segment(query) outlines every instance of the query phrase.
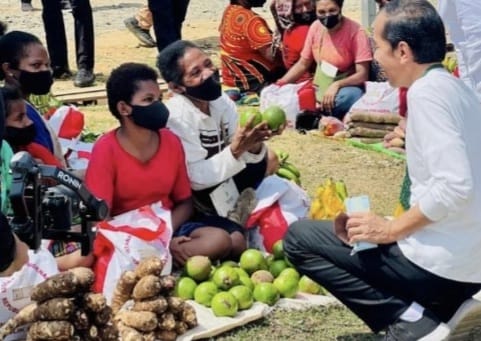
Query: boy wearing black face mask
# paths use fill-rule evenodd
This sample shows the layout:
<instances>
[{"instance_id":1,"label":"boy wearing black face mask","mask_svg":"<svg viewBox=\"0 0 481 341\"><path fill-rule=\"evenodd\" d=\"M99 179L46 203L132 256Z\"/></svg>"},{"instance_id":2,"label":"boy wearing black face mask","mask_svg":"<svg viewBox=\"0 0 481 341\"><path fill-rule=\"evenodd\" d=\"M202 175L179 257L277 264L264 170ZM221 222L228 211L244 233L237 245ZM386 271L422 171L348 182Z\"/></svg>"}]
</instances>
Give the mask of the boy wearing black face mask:
<instances>
[{"instance_id":1,"label":"boy wearing black face mask","mask_svg":"<svg viewBox=\"0 0 481 341\"><path fill-rule=\"evenodd\" d=\"M158 75L153 69L144 64L132 63L125 63L112 71L107 83L107 92L109 108L112 114L120 123L119 127L103 135L94 146L86 175L86 184L93 194L107 202L112 217L161 201L163 207L171 212L171 222L174 233L183 227L192 214L192 195L182 145L173 132L165 128L170 112L159 99L161 95L157 82ZM214 230L207 228L191 236L174 236L170 244L170 250L176 264L182 266L190 255L203 255L215 260L223 258L231 250L227 234L220 230ZM213 95L207 91L205 95ZM197 94L196 89L191 90Z\"/></svg>"},{"instance_id":2,"label":"boy wearing black face mask","mask_svg":"<svg viewBox=\"0 0 481 341\"><path fill-rule=\"evenodd\" d=\"M36 131L36 127L26 114L26 105L19 90L12 87L7 86L0 89L0 91L3 96L6 110L5 121L5 127L4 138L15 152L22 151L27 151L36 159L38 159L41 163L58 167L64 167L61 163L49 150L39 143L34 142Z\"/></svg>"}]
</instances>

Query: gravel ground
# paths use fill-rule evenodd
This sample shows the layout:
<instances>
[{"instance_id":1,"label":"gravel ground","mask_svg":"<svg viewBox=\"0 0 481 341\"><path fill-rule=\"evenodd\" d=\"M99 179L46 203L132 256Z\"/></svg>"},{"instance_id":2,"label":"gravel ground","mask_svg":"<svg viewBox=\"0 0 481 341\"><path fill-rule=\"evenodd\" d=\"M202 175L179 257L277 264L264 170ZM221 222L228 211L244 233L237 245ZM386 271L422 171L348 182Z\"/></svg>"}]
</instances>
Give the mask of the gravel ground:
<instances>
[{"instance_id":1,"label":"gravel ground","mask_svg":"<svg viewBox=\"0 0 481 341\"><path fill-rule=\"evenodd\" d=\"M124 30L123 19L134 14L137 9L146 2L143 0L130 0L127 2L120 2L113 5L111 0L91 0L94 14L95 31L97 35L118 30ZM41 18L41 5L39 0L33 0L33 5L37 10L33 12L22 12L20 9L20 0L2 0L0 6L0 19L5 20L9 25L10 29L26 30L35 34L43 39L43 28ZM230 2L226 0L221 1L217 0L191 0L187 16L184 27L188 27L199 22L210 22L216 28L224 8ZM360 0L346 0L343 10L347 13L355 13L360 11ZM72 15L65 11L64 16L68 32L72 32ZM264 16L271 17L266 5L263 9L258 10Z\"/></svg>"}]
</instances>

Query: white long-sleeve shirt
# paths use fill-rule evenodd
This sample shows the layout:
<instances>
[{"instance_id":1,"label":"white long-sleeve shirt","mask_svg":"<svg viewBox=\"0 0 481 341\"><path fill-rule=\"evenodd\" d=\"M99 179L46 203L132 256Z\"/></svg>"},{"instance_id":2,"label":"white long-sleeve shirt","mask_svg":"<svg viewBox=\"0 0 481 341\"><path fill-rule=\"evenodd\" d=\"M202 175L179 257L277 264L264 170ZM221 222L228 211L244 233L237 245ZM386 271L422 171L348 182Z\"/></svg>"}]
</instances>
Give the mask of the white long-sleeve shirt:
<instances>
[{"instance_id":1,"label":"white long-sleeve shirt","mask_svg":"<svg viewBox=\"0 0 481 341\"><path fill-rule=\"evenodd\" d=\"M244 169L247 163L259 163L265 156L266 150L265 146L259 154L245 153L237 159L233 156L230 148L226 148L235 132L238 124L238 117L235 104L225 93L219 98L210 102L210 115L206 115L193 105L189 99L182 95L175 94L166 103L170 113L167 125L182 141L186 157L187 168L193 190L201 190L215 186L229 179Z\"/></svg>"},{"instance_id":2,"label":"white long-sleeve shirt","mask_svg":"<svg viewBox=\"0 0 481 341\"><path fill-rule=\"evenodd\" d=\"M479 263L481 256L481 157L479 150L481 143L481 106L474 92L461 81L448 74L444 69L436 68L415 82L409 89L407 100L409 111L406 132L406 151L409 174L412 182L411 191L411 206L417 205L423 214L433 222L398 243L404 255L417 265L441 277L467 282L481 283L481 267Z\"/></svg>"}]
</instances>

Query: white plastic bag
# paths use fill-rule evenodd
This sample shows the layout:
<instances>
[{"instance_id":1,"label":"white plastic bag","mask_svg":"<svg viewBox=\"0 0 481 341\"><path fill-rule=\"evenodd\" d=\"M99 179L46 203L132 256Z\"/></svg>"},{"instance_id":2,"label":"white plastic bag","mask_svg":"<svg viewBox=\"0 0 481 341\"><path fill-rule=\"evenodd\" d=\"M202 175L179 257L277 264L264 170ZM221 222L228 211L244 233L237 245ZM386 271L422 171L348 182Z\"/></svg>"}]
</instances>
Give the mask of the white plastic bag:
<instances>
[{"instance_id":1,"label":"white plastic bag","mask_svg":"<svg viewBox=\"0 0 481 341\"><path fill-rule=\"evenodd\" d=\"M96 257L94 268L95 276L94 291L103 293L110 304L115 287L122 273L127 270L133 270L138 264L141 259L152 256L156 256L162 259L165 263L162 274L170 274L172 266L172 261L169 246L173 231L171 223L170 211L165 210L160 203L157 203L121 214L107 222L102 222L97 225L97 234L94 244L94 253Z\"/></svg>"},{"instance_id":2,"label":"white plastic bag","mask_svg":"<svg viewBox=\"0 0 481 341\"><path fill-rule=\"evenodd\" d=\"M299 103L298 90L304 86L305 82L287 85L280 86L272 84L264 88L263 89L260 94L260 110L263 111L272 105L280 106L286 112L287 126L293 128L295 125L296 117L301 111Z\"/></svg>"},{"instance_id":3,"label":"white plastic bag","mask_svg":"<svg viewBox=\"0 0 481 341\"><path fill-rule=\"evenodd\" d=\"M390 113L399 113L399 89L391 87L388 82L366 82L365 85L366 92L361 98L352 105L350 112L367 112Z\"/></svg>"}]
</instances>

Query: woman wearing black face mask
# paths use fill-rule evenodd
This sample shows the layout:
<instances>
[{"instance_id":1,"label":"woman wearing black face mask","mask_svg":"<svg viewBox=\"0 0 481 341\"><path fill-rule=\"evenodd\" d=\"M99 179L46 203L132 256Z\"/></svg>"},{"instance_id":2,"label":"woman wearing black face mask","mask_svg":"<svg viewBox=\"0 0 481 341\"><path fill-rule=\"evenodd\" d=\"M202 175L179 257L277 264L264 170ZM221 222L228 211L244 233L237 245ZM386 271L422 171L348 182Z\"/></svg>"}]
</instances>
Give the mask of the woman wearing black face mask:
<instances>
[{"instance_id":1,"label":"woman wearing black face mask","mask_svg":"<svg viewBox=\"0 0 481 341\"><path fill-rule=\"evenodd\" d=\"M273 134L264 122L254 126L250 123L243 127L238 127L238 116L235 105L226 94L222 94L216 73L216 69L208 55L192 42L180 40L169 45L160 53L157 66L174 94L166 103L170 111L168 126L182 141L186 155L187 166L194 199L195 213L192 224L188 228L177 230L176 235L191 237L205 232L203 225L213 227L213 231L228 238L224 246L228 246L226 255L236 259L247 248L243 233L243 226L255 203L255 197L248 197L254 191L247 189L257 187L264 177L274 168L278 159L270 158L264 142ZM226 201L224 197L220 200L212 199L221 184L225 186L229 195L236 192L230 188L236 188L239 193L245 192L248 196L237 218L228 219L221 215L222 204Z\"/></svg>"},{"instance_id":2,"label":"woman wearing black face mask","mask_svg":"<svg viewBox=\"0 0 481 341\"><path fill-rule=\"evenodd\" d=\"M6 85L21 89L21 94L26 105L26 115L33 123L35 131L33 141L47 149L50 153L54 154L61 165L65 166L65 162L58 140L56 136L42 116L37 110L27 99L30 94L44 94L48 93L53 82L51 73L49 56L45 48L37 37L26 32L17 31L13 31L8 33L0 38L0 79L4 79Z\"/></svg>"},{"instance_id":3,"label":"woman wearing black face mask","mask_svg":"<svg viewBox=\"0 0 481 341\"><path fill-rule=\"evenodd\" d=\"M280 38L280 48L285 68L288 70L299 60L310 25L316 20L315 5L314 0L274 0L271 4L271 11L275 20ZM302 82L312 78L314 69L312 68L308 70L295 82Z\"/></svg>"},{"instance_id":4,"label":"woman wearing black face mask","mask_svg":"<svg viewBox=\"0 0 481 341\"><path fill-rule=\"evenodd\" d=\"M318 90L316 95L317 105L321 114L335 116L341 120L350 108L363 94L363 83L368 80L370 62L373 58L367 35L362 27L357 23L342 15L343 0L316 0L316 14L318 20L311 25L299 61L276 83L280 85L297 81L314 63L319 70L321 65L325 66L329 64L337 69L337 76L324 87L320 87L322 91Z\"/></svg>"}]
</instances>

